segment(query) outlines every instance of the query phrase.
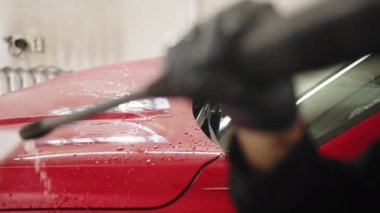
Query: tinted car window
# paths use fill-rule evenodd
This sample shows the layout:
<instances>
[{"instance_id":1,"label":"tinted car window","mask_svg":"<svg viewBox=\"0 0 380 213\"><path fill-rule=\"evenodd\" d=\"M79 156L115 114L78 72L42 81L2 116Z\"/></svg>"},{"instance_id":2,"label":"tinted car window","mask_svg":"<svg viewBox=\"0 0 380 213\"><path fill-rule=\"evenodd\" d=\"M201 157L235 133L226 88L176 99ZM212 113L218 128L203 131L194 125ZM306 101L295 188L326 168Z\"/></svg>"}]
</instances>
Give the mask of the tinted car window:
<instances>
[{"instance_id":1,"label":"tinted car window","mask_svg":"<svg viewBox=\"0 0 380 213\"><path fill-rule=\"evenodd\" d=\"M380 82L379 78L380 72L380 56L364 56L345 67L337 71L332 73L319 84L315 85L312 89L300 96L297 103L303 116L309 125L309 131L314 138L322 141L327 140L333 137L364 119L379 110L380 94Z\"/></svg>"}]
</instances>

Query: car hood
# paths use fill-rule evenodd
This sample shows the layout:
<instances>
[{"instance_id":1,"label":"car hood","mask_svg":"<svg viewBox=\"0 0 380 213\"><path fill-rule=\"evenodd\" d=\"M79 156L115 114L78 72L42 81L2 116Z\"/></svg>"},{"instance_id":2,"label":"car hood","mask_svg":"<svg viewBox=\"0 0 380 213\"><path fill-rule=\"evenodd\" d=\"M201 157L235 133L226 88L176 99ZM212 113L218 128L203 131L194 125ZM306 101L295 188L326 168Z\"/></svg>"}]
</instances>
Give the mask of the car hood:
<instances>
[{"instance_id":1,"label":"car hood","mask_svg":"<svg viewBox=\"0 0 380 213\"><path fill-rule=\"evenodd\" d=\"M136 101L120 105L115 109L69 125L62 126L43 138L33 141L25 141L22 146L0 164L0 209L86 209L90 208L119 209L155 208L169 204L181 196L192 182L203 166L217 158L223 151L205 136L194 120L190 101L183 98L157 98L153 99ZM111 65L68 74L45 83L0 97L0 127L2 131L18 131L22 125L36 119L61 115L86 108L94 104L130 93L152 81L160 75L161 59L149 59L115 65ZM6 143L8 139L3 137L1 143Z\"/></svg>"}]
</instances>

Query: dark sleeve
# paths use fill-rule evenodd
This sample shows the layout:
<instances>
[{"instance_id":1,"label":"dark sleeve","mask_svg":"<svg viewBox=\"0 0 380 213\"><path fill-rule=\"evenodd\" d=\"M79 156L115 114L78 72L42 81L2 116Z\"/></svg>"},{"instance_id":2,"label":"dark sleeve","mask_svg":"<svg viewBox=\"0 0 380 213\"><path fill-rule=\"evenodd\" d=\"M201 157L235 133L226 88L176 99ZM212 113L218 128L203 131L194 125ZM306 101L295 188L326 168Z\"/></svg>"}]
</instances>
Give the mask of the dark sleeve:
<instances>
[{"instance_id":1,"label":"dark sleeve","mask_svg":"<svg viewBox=\"0 0 380 213\"><path fill-rule=\"evenodd\" d=\"M380 52L380 1L376 0L328 0L308 10L287 18L274 18L253 27L249 27L248 31L241 40L236 57L246 74L248 79L258 79L257 70L262 73L262 78L271 80L275 77L281 78L290 74L336 63L356 59L369 53Z\"/></svg>"},{"instance_id":2,"label":"dark sleeve","mask_svg":"<svg viewBox=\"0 0 380 213\"><path fill-rule=\"evenodd\" d=\"M364 173L361 166L359 170L353 165L344 164L337 161L321 158L308 136L305 136L302 142L300 142L282 162L270 173L265 173L248 166L242 156L237 142L233 141L230 148L230 161L231 165L230 182L232 197L239 212L254 212L258 213L263 212L300 212L301 210L305 212L332 212L330 211L342 212L376 212L375 200L379 200L379 194L372 182L368 178L370 172ZM380 149L377 149L377 157L380 153ZM371 171L372 167L365 170Z\"/></svg>"}]
</instances>

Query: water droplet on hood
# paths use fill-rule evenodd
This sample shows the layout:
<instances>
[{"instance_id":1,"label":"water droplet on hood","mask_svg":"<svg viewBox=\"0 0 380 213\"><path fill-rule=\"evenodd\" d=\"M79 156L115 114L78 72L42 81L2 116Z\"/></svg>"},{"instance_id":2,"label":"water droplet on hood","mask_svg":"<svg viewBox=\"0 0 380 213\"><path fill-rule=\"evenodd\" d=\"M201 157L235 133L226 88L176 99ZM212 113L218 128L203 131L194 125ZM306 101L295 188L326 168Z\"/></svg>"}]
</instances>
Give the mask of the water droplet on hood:
<instances>
[{"instance_id":1,"label":"water droplet on hood","mask_svg":"<svg viewBox=\"0 0 380 213\"><path fill-rule=\"evenodd\" d=\"M116 151L123 151L124 149L124 147L117 147Z\"/></svg>"}]
</instances>

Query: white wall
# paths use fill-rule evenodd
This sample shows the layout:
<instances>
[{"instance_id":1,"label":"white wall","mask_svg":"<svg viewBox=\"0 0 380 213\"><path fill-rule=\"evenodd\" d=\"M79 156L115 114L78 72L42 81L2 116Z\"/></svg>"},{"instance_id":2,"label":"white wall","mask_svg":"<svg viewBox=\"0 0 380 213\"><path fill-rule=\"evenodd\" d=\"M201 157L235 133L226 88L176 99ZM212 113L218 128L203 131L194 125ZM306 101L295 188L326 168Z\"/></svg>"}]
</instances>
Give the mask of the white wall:
<instances>
[{"instance_id":1,"label":"white wall","mask_svg":"<svg viewBox=\"0 0 380 213\"><path fill-rule=\"evenodd\" d=\"M164 44L163 40L172 38L184 31L196 20L207 17L229 4L238 0L110 0L0 0L0 37L12 35L22 35L28 37L40 36L45 39L45 53L35 53L27 52L19 57L10 56L7 51L7 44L0 40L0 67L7 66L28 68L40 65L54 65L66 70L83 68L140 58L162 55L164 51Z\"/></svg>"}]
</instances>

